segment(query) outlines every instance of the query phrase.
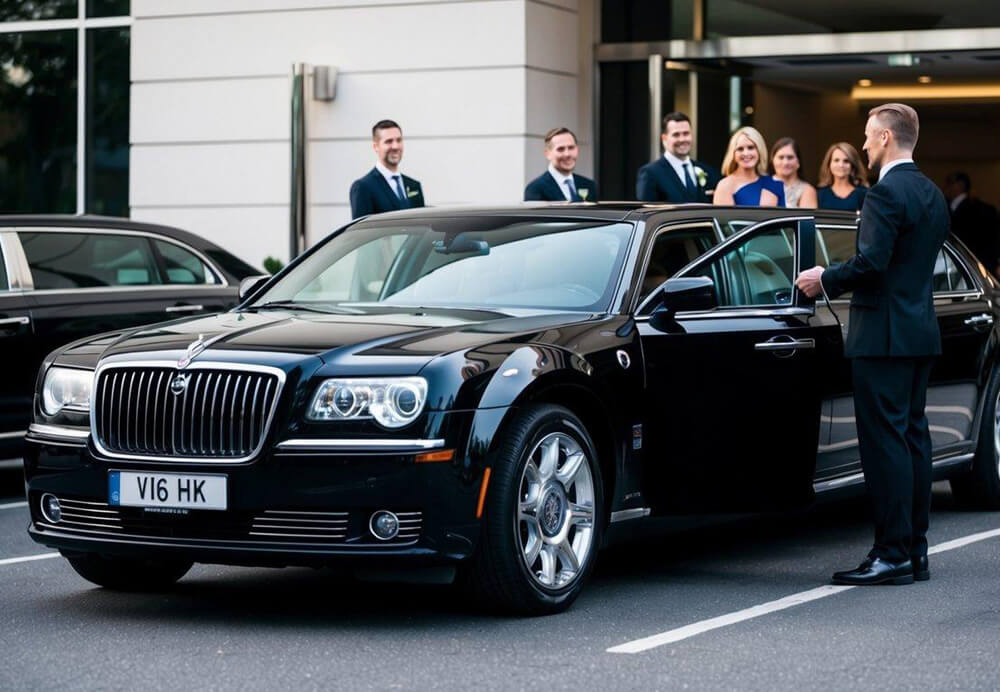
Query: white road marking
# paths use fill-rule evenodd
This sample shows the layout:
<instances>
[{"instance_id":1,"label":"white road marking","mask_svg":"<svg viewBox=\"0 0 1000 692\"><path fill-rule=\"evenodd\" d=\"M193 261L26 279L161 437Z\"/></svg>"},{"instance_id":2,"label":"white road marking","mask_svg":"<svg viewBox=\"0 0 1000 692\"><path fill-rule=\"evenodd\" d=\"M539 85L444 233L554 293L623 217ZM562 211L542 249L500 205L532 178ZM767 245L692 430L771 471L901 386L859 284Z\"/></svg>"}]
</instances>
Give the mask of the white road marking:
<instances>
[{"instance_id":1,"label":"white road marking","mask_svg":"<svg viewBox=\"0 0 1000 692\"><path fill-rule=\"evenodd\" d=\"M6 509L10 509L22 507L27 507L27 501L18 501L20 502L15 502L0 504L0 510Z\"/></svg>"},{"instance_id":2,"label":"white road marking","mask_svg":"<svg viewBox=\"0 0 1000 692\"><path fill-rule=\"evenodd\" d=\"M791 595L780 599L664 632L608 648L607 653L640 653L663 645L677 642L705 632L724 627L857 588L853 586L826 585ZM929 554L935 554L963 547L967 545L1000 536L1000 529L993 529L958 538L930 547Z\"/></svg>"},{"instance_id":3,"label":"white road marking","mask_svg":"<svg viewBox=\"0 0 1000 692\"><path fill-rule=\"evenodd\" d=\"M12 558L0 559L0 566L47 559L58 557L60 557L60 553L56 552L46 553Z\"/></svg>"}]
</instances>

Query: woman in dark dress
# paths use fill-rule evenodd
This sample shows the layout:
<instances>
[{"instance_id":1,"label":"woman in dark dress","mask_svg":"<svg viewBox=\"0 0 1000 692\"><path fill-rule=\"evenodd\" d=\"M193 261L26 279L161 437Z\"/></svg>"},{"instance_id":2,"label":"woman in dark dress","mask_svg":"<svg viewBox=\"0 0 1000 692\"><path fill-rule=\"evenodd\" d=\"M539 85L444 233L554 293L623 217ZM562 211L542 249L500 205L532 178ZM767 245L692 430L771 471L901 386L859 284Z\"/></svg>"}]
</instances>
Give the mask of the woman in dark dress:
<instances>
[{"instance_id":1,"label":"woman in dark dress","mask_svg":"<svg viewBox=\"0 0 1000 692\"><path fill-rule=\"evenodd\" d=\"M830 146L825 155L819 172L819 186L817 190L818 208L857 211L861 209L868 187L867 177L868 173L856 149L848 142L839 142Z\"/></svg>"}]
</instances>

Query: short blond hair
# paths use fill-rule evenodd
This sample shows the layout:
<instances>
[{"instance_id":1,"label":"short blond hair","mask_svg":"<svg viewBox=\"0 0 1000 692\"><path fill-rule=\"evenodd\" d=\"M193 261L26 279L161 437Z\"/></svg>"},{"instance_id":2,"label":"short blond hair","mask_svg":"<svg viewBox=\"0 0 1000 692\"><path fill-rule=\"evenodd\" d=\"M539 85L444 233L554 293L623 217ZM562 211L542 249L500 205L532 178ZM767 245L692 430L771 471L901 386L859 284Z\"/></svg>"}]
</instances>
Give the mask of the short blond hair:
<instances>
[{"instance_id":1,"label":"short blond hair","mask_svg":"<svg viewBox=\"0 0 1000 692\"><path fill-rule=\"evenodd\" d=\"M891 132L900 147L909 150L913 150L917 142L919 131L919 119L916 110L906 104L898 103L889 103L872 108L869 112L869 117L875 116L881 125Z\"/></svg>"},{"instance_id":2,"label":"short blond hair","mask_svg":"<svg viewBox=\"0 0 1000 692\"><path fill-rule=\"evenodd\" d=\"M767 146L764 138L759 131L750 126L744 126L735 131L730 138L725 156L722 163L722 173L726 176L730 175L736 171L738 167L735 157L735 151L738 139L742 136L746 136L755 146L758 152L758 161L756 167L758 175L763 176L767 175Z\"/></svg>"}]
</instances>

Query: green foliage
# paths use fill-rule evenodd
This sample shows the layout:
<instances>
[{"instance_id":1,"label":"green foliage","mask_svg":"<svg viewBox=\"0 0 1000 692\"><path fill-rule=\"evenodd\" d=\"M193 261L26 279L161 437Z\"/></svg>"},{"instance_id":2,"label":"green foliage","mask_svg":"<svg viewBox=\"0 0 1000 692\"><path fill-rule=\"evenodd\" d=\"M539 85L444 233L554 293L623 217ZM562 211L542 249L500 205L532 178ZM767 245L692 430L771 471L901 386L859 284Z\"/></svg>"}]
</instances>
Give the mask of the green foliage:
<instances>
[{"instance_id":1,"label":"green foliage","mask_svg":"<svg viewBox=\"0 0 1000 692\"><path fill-rule=\"evenodd\" d=\"M268 256L263 261L264 270L273 275L280 271L284 267L284 263L279 259L272 256Z\"/></svg>"}]
</instances>

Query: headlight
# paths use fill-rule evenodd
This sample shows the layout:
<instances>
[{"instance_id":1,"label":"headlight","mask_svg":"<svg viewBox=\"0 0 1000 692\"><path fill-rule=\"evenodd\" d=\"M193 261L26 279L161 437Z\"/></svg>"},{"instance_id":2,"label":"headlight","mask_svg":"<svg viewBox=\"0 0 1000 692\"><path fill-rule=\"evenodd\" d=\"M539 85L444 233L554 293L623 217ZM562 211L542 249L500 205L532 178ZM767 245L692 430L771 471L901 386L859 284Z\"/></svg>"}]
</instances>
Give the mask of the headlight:
<instances>
[{"instance_id":1,"label":"headlight","mask_svg":"<svg viewBox=\"0 0 1000 692\"><path fill-rule=\"evenodd\" d=\"M51 367L46 373L42 393L42 408L45 414L52 416L58 413L64 408L69 410L89 412L89 408L94 372L89 370L83 370L58 367Z\"/></svg>"},{"instance_id":2,"label":"headlight","mask_svg":"<svg viewBox=\"0 0 1000 692\"><path fill-rule=\"evenodd\" d=\"M388 428L398 428L413 422L419 415L426 401L427 381L420 377L403 377L401 378L333 379L325 380L318 389L308 410L307 419L323 421L341 421L373 418L381 425Z\"/></svg>"}]
</instances>

